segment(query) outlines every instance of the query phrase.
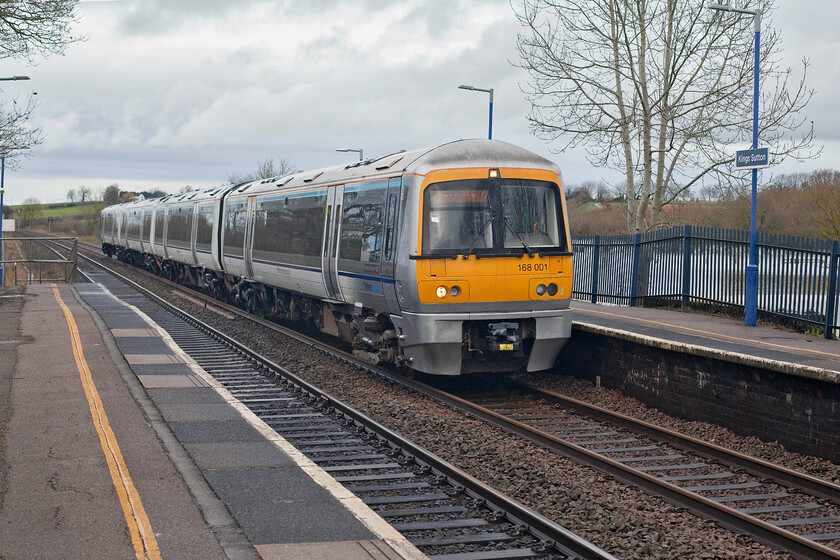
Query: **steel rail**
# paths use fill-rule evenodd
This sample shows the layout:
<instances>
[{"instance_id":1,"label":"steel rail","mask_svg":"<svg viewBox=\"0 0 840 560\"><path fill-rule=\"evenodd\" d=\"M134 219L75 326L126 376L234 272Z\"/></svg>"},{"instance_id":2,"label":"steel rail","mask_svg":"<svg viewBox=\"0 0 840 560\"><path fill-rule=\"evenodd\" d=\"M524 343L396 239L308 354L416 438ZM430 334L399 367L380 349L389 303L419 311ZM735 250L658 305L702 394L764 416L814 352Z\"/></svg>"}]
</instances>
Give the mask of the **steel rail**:
<instances>
[{"instance_id":1,"label":"steel rail","mask_svg":"<svg viewBox=\"0 0 840 560\"><path fill-rule=\"evenodd\" d=\"M350 419L370 433L377 434L421 464L427 466L436 474L447 478L455 487L460 488L473 497L482 501L489 507L502 513L512 523L531 533L545 543L547 547L554 548L561 554L571 553L584 560L618 560L613 556L543 516L508 497L407 439L345 403L313 385L286 369L169 302L123 275L84 255L79 256L101 268L145 295L166 309L172 312L258 363L264 370L276 372L306 393ZM223 307L241 312L243 316L287 334L289 330L236 309L223 303ZM324 344L296 333L296 338L322 349ZM333 349L332 353L346 359L347 355ZM353 364L362 365L360 361L353 359ZM158 276L150 275L160 281Z\"/></svg>"},{"instance_id":2,"label":"steel rail","mask_svg":"<svg viewBox=\"0 0 840 560\"><path fill-rule=\"evenodd\" d=\"M560 403L574 408L594 418L629 429L635 432L644 434L654 439L697 454L709 458L715 459L734 467L740 468L755 476L771 478L788 486L801 489L816 497L827 499L840 504L840 485L802 473L702 440L665 428L661 427L548 390L520 381L516 381L518 385L534 395L553 403Z\"/></svg>"}]
</instances>

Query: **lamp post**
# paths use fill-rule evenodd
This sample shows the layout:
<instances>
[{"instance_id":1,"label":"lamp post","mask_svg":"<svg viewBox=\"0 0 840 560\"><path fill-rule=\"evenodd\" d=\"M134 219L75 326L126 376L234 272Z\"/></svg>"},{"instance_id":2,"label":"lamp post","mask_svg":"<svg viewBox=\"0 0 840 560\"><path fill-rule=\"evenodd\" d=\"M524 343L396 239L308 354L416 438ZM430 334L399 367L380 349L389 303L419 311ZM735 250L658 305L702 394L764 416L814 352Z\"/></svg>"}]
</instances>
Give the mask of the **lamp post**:
<instances>
[{"instance_id":1,"label":"lamp post","mask_svg":"<svg viewBox=\"0 0 840 560\"><path fill-rule=\"evenodd\" d=\"M5 159L9 152L3 152L0 156L0 288L4 287L3 268L2 262L4 254L4 248L2 239L3 235L3 229L2 224L4 216L3 209L4 181L5 163ZM0 77L0 81L14 81L29 80L30 76L13 76L9 77Z\"/></svg>"},{"instance_id":2,"label":"lamp post","mask_svg":"<svg viewBox=\"0 0 840 560\"><path fill-rule=\"evenodd\" d=\"M745 304L745 326L755 326L757 318L758 284L757 243L756 218L757 212L757 179L758 169L752 169L750 233L749 259L746 271ZM739 13L753 15L755 23L754 83L753 88L753 140L752 147L755 151L758 147L758 118L759 84L760 44L760 32L762 12L758 10L751 10L731 7L727 5L711 4L706 7L716 11Z\"/></svg>"},{"instance_id":3,"label":"lamp post","mask_svg":"<svg viewBox=\"0 0 840 560\"><path fill-rule=\"evenodd\" d=\"M478 91L482 92L489 93L489 120L488 139L492 139L493 108L494 100L494 92L493 88L487 89L477 88L472 86L466 85L461 85L457 87L461 89L473 91Z\"/></svg>"},{"instance_id":4,"label":"lamp post","mask_svg":"<svg viewBox=\"0 0 840 560\"><path fill-rule=\"evenodd\" d=\"M0 155L0 288L4 287L3 268L3 264L2 262L5 254L2 236L3 236L3 222L4 218L3 201L4 191L3 184L4 180L5 162L6 153Z\"/></svg>"},{"instance_id":5,"label":"lamp post","mask_svg":"<svg viewBox=\"0 0 840 560\"><path fill-rule=\"evenodd\" d=\"M359 154L359 161L363 161L363 149L362 149L341 148L343 149L336 149L337 152L355 152Z\"/></svg>"}]
</instances>

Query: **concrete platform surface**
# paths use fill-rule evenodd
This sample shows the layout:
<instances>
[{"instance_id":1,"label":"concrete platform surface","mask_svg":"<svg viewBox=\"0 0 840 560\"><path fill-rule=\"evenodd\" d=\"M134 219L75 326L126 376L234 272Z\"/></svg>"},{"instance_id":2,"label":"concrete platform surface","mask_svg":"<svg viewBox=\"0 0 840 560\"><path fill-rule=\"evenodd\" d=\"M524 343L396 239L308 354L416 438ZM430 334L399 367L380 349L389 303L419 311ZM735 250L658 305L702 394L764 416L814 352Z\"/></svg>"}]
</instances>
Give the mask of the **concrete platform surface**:
<instances>
[{"instance_id":1,"label":"concrete platform surface","mask_svg":"<svg viewBox=\"0 0 840 560\"><path fill-rule=\"evenodd\" d=\"M3 560L53 558L302 559L389 560L426 558L397 532L237 402L168 338L148 317L95 284L0 289L0 556Z\"/></svg>"},{"instance_id":2,"label":"concrete platform surface","mask_svg":"<svg viewBox=\"0 0 840 560\"><path fill-rule=\"evenodd\" d=\"M754 327L745 326L743 319L686 310L602 305L573 300L571 304L573 311L573 328L588 330L673 350L698 354L802 376L840 383L840 341L800 333L764 323Z\"/></svg>"}]
</instances>

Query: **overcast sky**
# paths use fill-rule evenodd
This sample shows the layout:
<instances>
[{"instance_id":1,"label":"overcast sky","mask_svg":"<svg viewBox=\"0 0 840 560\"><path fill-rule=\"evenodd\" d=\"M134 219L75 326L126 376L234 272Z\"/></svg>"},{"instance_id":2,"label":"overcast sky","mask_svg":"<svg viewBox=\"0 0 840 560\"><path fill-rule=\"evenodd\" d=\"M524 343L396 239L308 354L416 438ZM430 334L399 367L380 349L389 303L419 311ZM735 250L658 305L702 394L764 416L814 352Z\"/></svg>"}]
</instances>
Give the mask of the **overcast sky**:
<instances>
[{"instance_id":1,"label":"overcast sky","mask_svg":"<svg viewBox=\"0 0 840 560\"><path fill-rule=\"evenodd\" d=\"M529 106L520 90L528 75L512 65L519 26L507 0L138 0L130 1L82 1L75 31L88 39L32 67L6 60L1 75L28 74L31 82L4 82L1 94L7 101L36 92L40 104L32 120L43 127L47 140L5 174L6 202L15 205L32 196L45 203L65 200L67 190L84 185L96 192L115 182L128 191L161 188L172 193L185 186L222 185L232 173L250 173L265 158L286 159L299 169L310 169L353 161L357 154L335 152L336 147L363 148L366 156L435 145L460 138L487 137L488 94L456 89L461 83L495 90L493 137L528 148L558 163L568 184L591 180L621 180L614 172L591 167L581 153L554 154L550 146L532 136L526 122ZM817 142L827 147L820 160L786 164L780 172L840 167L840 123L835 92L840 79L838 23L840 19L840 3L835 0L780 0L770 23L781 30L785 64L795 68L804 56L811 60L808 84L818 91L807 112L815 124Z\"/></svg>"}]
</instances>

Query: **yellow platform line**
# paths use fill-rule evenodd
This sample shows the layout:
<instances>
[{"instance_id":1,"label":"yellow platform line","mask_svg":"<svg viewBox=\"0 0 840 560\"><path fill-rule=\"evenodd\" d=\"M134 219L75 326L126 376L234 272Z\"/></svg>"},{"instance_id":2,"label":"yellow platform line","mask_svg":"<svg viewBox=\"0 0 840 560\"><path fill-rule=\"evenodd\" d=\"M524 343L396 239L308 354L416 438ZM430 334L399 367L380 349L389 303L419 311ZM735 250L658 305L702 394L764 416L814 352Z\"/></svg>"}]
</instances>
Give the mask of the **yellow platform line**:
<instances>
[{"instance_id":1,"label":"yellow platform line","mask_svg":"<svg viewBox=\"0 0 840 560\"><path fill-rule=\"evenodd\" d=\"M52 284L56 300L64 312L70 332L74 356L94 423L129 530L133 547L138 560L160 560L161 556L155 536L139 495L132 481L122 455L115 435L111 428L83 352L77 325L71 311L64 303L55 284Z\"/></svg>"},{"instance_id":2,"label":"yellow platform line","mask_svg":"<svg viewBox=\"0 0 840 560\"><path fill-rule=\"evenodd\" d=\"M726 339L746 343L751 343L764 346L768 346L785 350L800 354L813 354L827 356L833 358L840 358L840 354L816 350L795 347L748 338L744 338L687 327L684 326L615 313L603 311L599 311L576 307L573 311L595 314L611 316L643 323L647 323L659 326L672 328L708 336L710 338L720 340Z\"/></svg>"}]
</instances>

